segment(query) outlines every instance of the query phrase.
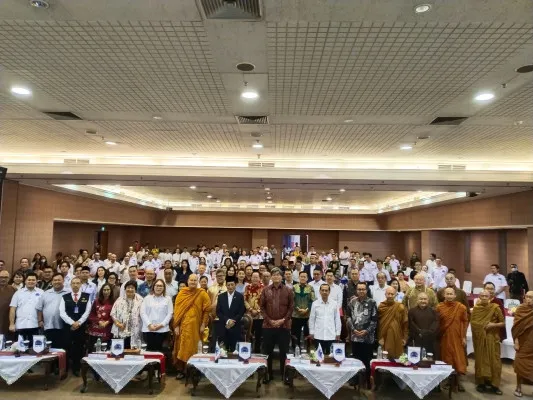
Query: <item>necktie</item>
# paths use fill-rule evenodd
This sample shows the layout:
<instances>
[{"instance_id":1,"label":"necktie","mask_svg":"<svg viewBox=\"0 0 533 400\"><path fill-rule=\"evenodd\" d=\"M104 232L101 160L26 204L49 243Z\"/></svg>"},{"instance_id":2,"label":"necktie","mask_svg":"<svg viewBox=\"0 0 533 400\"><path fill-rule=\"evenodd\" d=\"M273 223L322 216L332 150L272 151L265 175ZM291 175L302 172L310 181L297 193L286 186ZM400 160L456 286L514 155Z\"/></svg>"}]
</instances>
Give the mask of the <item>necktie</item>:
<instances>
[{"instance_id":1,"label":"necktie","mask_svg":"<svg viewBox=\"0 0 533 400\"><path fill-rule=\"evenodd\" d=\"M74 295L74 300L77 304L78 300L78 294L76 293L72 294Z\"/></svg>"}]
</instances>

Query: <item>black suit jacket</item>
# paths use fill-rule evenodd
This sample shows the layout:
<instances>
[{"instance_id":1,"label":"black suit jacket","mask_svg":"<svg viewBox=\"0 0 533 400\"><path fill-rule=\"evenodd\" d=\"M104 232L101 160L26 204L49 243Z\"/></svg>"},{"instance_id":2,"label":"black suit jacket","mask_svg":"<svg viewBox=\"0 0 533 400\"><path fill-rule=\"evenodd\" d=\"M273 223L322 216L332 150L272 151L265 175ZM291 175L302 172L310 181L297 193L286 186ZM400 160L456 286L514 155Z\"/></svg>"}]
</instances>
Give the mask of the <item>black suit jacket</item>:
<instances>
[{"instance_id":1,"label":"black suit jacket","mask_svg":"<svg viewBox=\"0 0 533 400\"><path fill-rule=\"evenodd\" d=\"M228 307L228 293L226 292L222 293L218 296L216 312L217 316L221 323L225 325L228 319L236 321L236 325L239 325L244 314L245 310L244 298L242 294L236 291L235 291L233 295L233 299L230 307Z\"/></svg>"}]
</instances>

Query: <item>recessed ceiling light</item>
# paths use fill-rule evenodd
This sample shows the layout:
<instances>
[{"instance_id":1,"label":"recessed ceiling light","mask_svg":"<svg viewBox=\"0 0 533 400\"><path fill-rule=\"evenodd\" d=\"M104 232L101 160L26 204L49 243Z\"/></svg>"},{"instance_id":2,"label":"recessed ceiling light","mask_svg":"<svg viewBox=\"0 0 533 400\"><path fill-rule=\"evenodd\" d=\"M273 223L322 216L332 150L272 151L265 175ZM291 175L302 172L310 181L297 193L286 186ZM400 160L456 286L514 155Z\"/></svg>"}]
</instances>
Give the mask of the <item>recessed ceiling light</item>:
<instances>
[{"instance_id":1,"label":"recessed ceiling light","mask_svg":"<svg viewBox=\"0 0 533 400\"><path fill-rule=\"evenodd\" d=\"M196 189L196 186L193 185L188 188L195 190L193 189Z\"/></svg>"},{"instance_id":2,"label":"recessed ceiling light","mask_svg":"<svg viewBox=\"0 0 533 400\"><path fill-rule=\"evenodd\" d=\"M269 200L268 203L271 204L274 202L271 200Z\"/></svg>"},{"instance_id":3,"label":"recessed ceiling light","mask_svg":"<svg viewBox=\"0 0 533 400\"><path fill-rule=\"evenodd\" d=\"M339 189L340 192L344 192L347 191L343 188Z\"/></svg>"},{"instance_id":4,"label":"recessed ceiling light","mask_svg":"<svg viewBox=\"0 0 533 400\"><path fill-rule=\"evenodd\" d=\"M260 149L263 148L263 144L260 142L258 141L251 146L256 149Z\"/></svg>"},{"instance_id":5,"label":"recessed ceiling light","mask_svg":"<svg viewBox=\"0 0 533 400\"><path fill-rule=\"evenodd\" d=\"M221 201L222 200L218 199L217 198L216 203L220 203Z\"/></svg>"},{"instance_id":6,"label":"recessed ceiling light","mask_svg":"<svg viewBox=\"0 0 533 400\"><path fill-rule=\"evenodd\" d=\"M113 145L111 146L116 145L117 145L117 143L112 141L106 141L105 144L109 145Z\"/></svg>"},{"instance_id":7,"label":"recessed ceiling light","mask_svg":"<svg viewBox=\"0 0 533 400\"><path fill-rule=\"evenodd\" d=\"M393 210L398 210L401 208L399 206L395 206L394 205Z\"/></svg>"},{"instance_id":8,"label":"recessed ceiling light","mask_svg":"<svg viewBox=\"0 0 533 400\"><path fill-rule=\"evenodd\" d=\"M155 120L161 120L164 118L161 116L156 115L156 116L151 117Z\"/></svg>"},{"instance_id":9,"label":"recessed ceiling light","mask_svg":"<svg viewBox=\"0 0 533 400\"><path fill-rule=\"evenodd\" d=\"M18 86L15 86L11 87L11 92L14 94L27 96L32 94L32 91L29 89L24 87Z\"/></svg>"},{"instance_id":10,"label":"recessed ceiling light","mask_svg":"<svg viewBox=\"0 0 533 400\"><path fill-rule=\"evenodd\" d=\"M47 1L41 0L30 0L29 2L30 6L37 8L49 8L49 4Z\"/></svg>"},{"instance_id":11,"label":"recessed ceiling light","mask_svg":"<svg viewBox=\"0 0 533 400\"><path fill-rule=\"evenodd\" d=\"M418 193L421 193L423 191L421 190L417 190Z\"/></svg>"},{"instance_id":12,"label":"recessed ceiling light","mask_svg":"<svg viewBox=\"0 0 533 400\"><path fill-rule=\"evenodd\" d=\"M427 12L431 9L431 5L429 4L422 4L415 6L414 10L416 14L417 13L423 13Z\"/></svg>"},{"instance_id":13,"label":"recessed ceiling light","mask_svg":"<svg viewBox=\"0 0 533 400\"><path fill-rule=\"evenodd\" d=\"M270 191L270 188L267 187L263 189L266 191Z\"/></svg>"},{"instance_id":14,"label":"recessed ceiling light","mask_svg":"<svg viewBox=\"0 0 533 400\"><path fill-rule=\"evenodd\" d=\"M214 196L210 195L205 196L209 199L210 199Z\"/></svg>"},{"instance_id":15,"label":"recessed ceiling light","mask_svg":"<svg viewBox=\"0 0 533 400\"><path fill-rule=\"evenodd\" d=\"M267 200L271 200L273 198L271 196L267 196L266 198Z\"/></svg>"},{"instance_id":16,"label":"recessed ceiling light","mask_svg":"<svg viewBox=\"0 0 533 400\"><path fill-rule=\"evenodd\" d=\"M399 148L402 150L411 150L413 147L410 145L403 145Z\"/></svg>"},{"instance_id":17,"label":"recessed ceiling light","mask_svg":"<svg viewBox=\"0 0 533 400\"><path fill-rule=\"evenodd\" d=\"M326 200L327 201L332 201L332 198L331 197L327 197Z\"/></svg>"},{"instance_id":18,"label":"recessed ceiling light","mask_svg":"<svg viewBox=\"0 0 533 400\"><path fill-rule=\"evenodd\" d=\"M250 90L246 90L241 93L241 97L247 99L255 99L259 97L258 93L254 91Z\"/></svg>"},{"instance_id":19,"label":"recessed ceiling light","mask_svg":"<svg viewBox=\"0 0 533 400\"><path fill-rule=\"evenodd\" d=\"M349 123L353 122L353 119L348 119L344 120L345 123Z\"/></svg>"},{"instance_id":20,"label":"recessed ceiling light","mask_svg":"<svg viewBox=\"0 0 533 400\"><path fill-rule=\"evenodd\" d=\"M483 93L479 93L479 94L475 96L475 100L478 101L487 101L492 99L496 96L492 93L487 92Z\"/></svg>"}]
</instances>

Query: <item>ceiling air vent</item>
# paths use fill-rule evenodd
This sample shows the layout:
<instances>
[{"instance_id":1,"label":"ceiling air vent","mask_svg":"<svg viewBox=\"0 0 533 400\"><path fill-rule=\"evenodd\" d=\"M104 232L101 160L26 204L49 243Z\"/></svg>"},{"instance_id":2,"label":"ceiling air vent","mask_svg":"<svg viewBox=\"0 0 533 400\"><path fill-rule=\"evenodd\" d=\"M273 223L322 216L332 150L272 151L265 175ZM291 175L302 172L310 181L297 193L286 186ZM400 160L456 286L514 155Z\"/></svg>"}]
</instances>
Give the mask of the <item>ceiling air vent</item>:
<instances>
[{"instance_id":1,"label":"ceiling air vent","mask_svg":"<svg viewBox=\"0 0 533 400\"><path fill-rule=\"evenodd\" d=\"M81 165L88 165L90 164L90 160L88 159L64 159L63 163L65 164L74 165L74 164Z\"/></svg>"},{"instance_id":2,"label":"ceiling air vent","mask_svg":"<svg viewBox=\"0 0 533 400\"><path fill-rule=\"evenodd\" d=\"M265 205L265 208L274 209L276 208L276 205Z\"/></svg>"},{"instance_id":3,"label":"ceiling air vent","mask_svg":"<svg viewBox=\"0 0 533 400\"><path fill-rule=\"evenodd\" d=\"M443 171L465 171L466 169L466 165L459 165L443 164L439 164L438 166L438 170Z\"/></svg>"},{"instance_id":4,"label":"ceiling air vent","mask_svg":"<svg viewBox=\"0 0 533 400\"><path fill-rule=\"evenodd\" d=\"M253 161L248 163L248 167L257 168L273 168L275 167L275 163L273 162L257 162Z\"/></svg>"},{"instance_id":5,"label":"ceiling air vent","mask_svg":"<svg viewBox=\"0 0 533 400\"><path fill-rule=\"evenodd\" d=\"M71 112L60 112L52 111L50 112L43 112L43 113L52 118L56 120L82 120L82 118Z\"/></svg>"},{"instance_id":6,"label":"ceiling air vent","mask_svg":"<svg viewBox=\"0 0 533 400\"><path fill-rule=\"evenodd\" d=\"M256 204L250 204L246 205L246 208L258 208L258 205Z\"/></svg>"},{"instance_id":7,"label":"ceiling air vent","mask_svg":"<svg viewBox=\"0 0 533 400\"><path fill-rule=\"evenodd\" d=\"M206 19L241 20L253 21L261 20L261 0L200 0Z\"/></svg>"},{"instance_id":8,"label":"ceiling air vent","mask_svg":"<svg viewBox=\"0 0 533 400\"><path fill-rule=\"evenodd\" d=\"M247 124L264 125L268 125L269 123L268 116L236 116L238 124L243 125Z\"/></svg>"},{"instance_id":9,"label":"ceiling air vent","mask_svg":"<svg viewBox=\"0 0 533 400\"><path fill-rule=\"evenodd\" d=\"M468 117L437 117L428 125L458 125L465 121Z\"/></svg>"}]
</instances>

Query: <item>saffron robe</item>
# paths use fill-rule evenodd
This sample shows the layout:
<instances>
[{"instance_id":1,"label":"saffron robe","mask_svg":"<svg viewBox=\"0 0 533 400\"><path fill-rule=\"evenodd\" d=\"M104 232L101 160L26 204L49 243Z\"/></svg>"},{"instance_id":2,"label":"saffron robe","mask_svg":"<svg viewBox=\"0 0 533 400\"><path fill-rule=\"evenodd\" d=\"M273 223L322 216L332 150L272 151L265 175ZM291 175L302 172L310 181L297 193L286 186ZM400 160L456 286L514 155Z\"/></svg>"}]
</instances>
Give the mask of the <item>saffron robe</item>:
<instances>
[{"instance_id":1,"label":"saffron robe","mask_svg":"<svg viewBox=\"0 0 533 400\"><path fill-rule=\"evenodd\" d=\"M519 349L516 353L514 363L514 371L518 376L529 379L533 376L533 307L522 303L516 310L514 317L514 321L512 329L512 336L514 340L518 339Z\"/></svg>"},{"instance_id":2,"label":"saffron robe","mask_svg":"<svg viewBox=\"0 0 533 400\"><path fill-rule=\"evenodd\" d=\"M383 339L384 343L383 350L388 352L389 358L397 358L404 353L404 345L401 340L407 341L408 331L408 319L406 307L402 304L397 302L390 303L385 301L379 304L378 309L379 322L378 323L378 340Z\"/></svg>"},{"instance_id":3,"label":"saffron robe","mask_svg":"<svg viewBox=\"0 0 533 400\"><path fill-rule=\"evenodd\" d=\"M439 315L440 335L440 349L441 359L448 364L452 365L456 372L462 374L466 373L467 362L465 349L463 343L463 338L466 342L466 334L468 326L468 320L466 308L463 304L455 301L449 302L439 303L436 309Z\"/></svg>"}]
</instances>

